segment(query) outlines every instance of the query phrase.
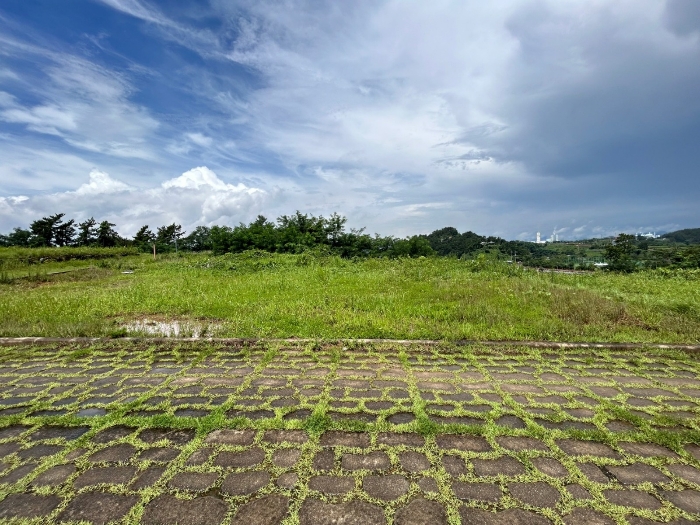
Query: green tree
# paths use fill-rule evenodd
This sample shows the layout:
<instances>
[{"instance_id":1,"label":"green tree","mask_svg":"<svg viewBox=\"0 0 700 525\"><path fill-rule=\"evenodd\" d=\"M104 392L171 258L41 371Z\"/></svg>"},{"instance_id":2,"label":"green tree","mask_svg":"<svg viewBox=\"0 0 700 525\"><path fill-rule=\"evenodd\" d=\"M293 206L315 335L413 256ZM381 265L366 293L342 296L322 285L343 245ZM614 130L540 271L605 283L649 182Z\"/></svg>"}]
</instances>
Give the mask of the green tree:
<instances>
[{"instance_id":1,"label":"green tree","mask_svg":"<svg viewBox=\"0 0 700 525\"><path fill-rule=\"evenodd\" d=\"M184 249L197 252L212 249L211 228L204 226L198 226L187 236L182 239L182 249Z\"/></svg>"},{"instance_id":2,"label":"green tree","mask_svg":"<svg viewBox=\"0 0 700 525\"><path fill-rule=\"evenodd\" d=\"M156 242L161 252L162 251L168 251L172 248L178 249L178 240L186 234L182 229L181 225L174 223L168 226L162 226L157 229Z\"/></svg>"},{"instance_id":3,"label":"green tree","mask_svg":"<svg viewBox=\"0 0 700 525\"><path fill-rule=\"evenodd\" d=\"M143 225L137 232L133 238L133 242L135 246L144 251L150 251L152 245L155 240L155 234L150 230L148 225Z\"/></svg>"},{"instance_id":4,"label":"green tree","mask_svg":"<svg viewBox=\"0 0 700 525\"><path fill-rule=\"evenodd\" d=\"M79 246L91 246L97 242L97 224L94 218L92 217L78 224L78 233L76 243Z\"/></svg>"},{"instance_id":5,"label":"green tree","mask_svg":"<svg viewBox=\"0 0 700 525\"><path fill-rule=\"evenodd\" d=\"M106 220L101 222L97 228L97 234L96 243L101 247L112 247L116 246L119 240L119 235L113 228L117 225Z\"/></svg>"},{"instance_id":6,"label":"green tree","mask_svg":"<svg viewBox=\"0 0 700 525\"><path fill-rule=\"evenodd\" d=\"M69 221L59 224L54 227L54 243L58 246L69 246L73 244L76 230L74 224L74 219L69 220Z\"/></svg>"},{"instance_id":7,"label":"green tree","mask_svg":"<svg viewBox=\"0 0 700 525\"><path fill-rule=\"evenodd\" d=\"M632 272L636 270L636 264L632 256L635 249L635 236L622 233L616 237L612 243L605 248L605 256L608 261L610 270L622 272Z\"/></svg>"},{"instance_id":8,"label":"green tree","mask_svg":"<svg viewBox=\"0 0 700 525\"><path fill-rule=\"evenodd\" d=\"M45 247L52 246L56 232L56 228L59 227L65 214L60 213L39 219L31 223L30 230L32 234L29 240L30 245L38 247L45 246Z\"/></svg>"},{"instance_id":9,"label":"green tree","mask_svg":"<svg viewBox=\"0 0 700 525\"><path fill-rule=\"evenodd\" d=\"M0 235L0 245L5 246L15 246L26 247L30 246L30 239L32 235L31 231L17 227L12 230L12 232L7 235Z\"/></svg>"}]
</instances>

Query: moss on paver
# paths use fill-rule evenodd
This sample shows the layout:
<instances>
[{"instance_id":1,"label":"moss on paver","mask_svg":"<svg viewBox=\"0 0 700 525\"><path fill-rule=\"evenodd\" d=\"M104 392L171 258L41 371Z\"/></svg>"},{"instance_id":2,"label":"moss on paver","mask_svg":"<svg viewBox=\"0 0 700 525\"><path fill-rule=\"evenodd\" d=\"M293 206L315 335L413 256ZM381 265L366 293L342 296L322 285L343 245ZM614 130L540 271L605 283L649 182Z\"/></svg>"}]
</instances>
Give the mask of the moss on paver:
<instances>
[{"instance_id":1,"label":"moss on paver","mask_svg":"<svg viewBox=\"0 0 700 525\"><path fill-rule=\"evenodd\" d=\"M284 524L297 524L314 509L366 513L389 522L411 522L405 508L423 505L428 516L440 505L446 521L456 525L469 507L501 512L518 508L560 525L578 509L598 510L620 525L635 515L661 522L676 519L700 520L700 378L700 366L694 356L671 350L646 351L644 355L603 349L559 351L510 347L353 345L328 343L222 345L203 342L154 344L117 341L87 347L78 345L8 347L0 350L0 517L21 524L36 512L33 523L51 523L81 515L75 502L94 500L125 515L118 523L155 523L172 511L172 501L182 501L182 523L197 523L193 509L208 509L228 524L254 512L265 513L258 499L268 496L271 523L284 514Z\"/></svg>"}]
</instances>

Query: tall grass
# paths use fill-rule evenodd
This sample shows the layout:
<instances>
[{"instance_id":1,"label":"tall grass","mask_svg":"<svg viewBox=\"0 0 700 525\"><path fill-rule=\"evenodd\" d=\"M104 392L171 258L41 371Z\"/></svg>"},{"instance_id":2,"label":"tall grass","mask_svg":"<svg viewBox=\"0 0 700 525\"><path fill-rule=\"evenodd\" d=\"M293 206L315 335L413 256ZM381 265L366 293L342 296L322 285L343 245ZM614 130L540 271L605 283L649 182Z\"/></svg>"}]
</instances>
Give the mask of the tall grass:
<instances>
[{"instance_id":1,"label":"tall grass","mask_svg":"<svg viewBox=\"0 0 700 525\"><path fill-rule=\"evenodd\" d=\"M0 336L50 335L54 336L105 335L118 331L123 324L137 318L206 320L218 327L215 335L241 337L335 337L470 339L517 339L686 342L700 342L700 324L696 316L700 309L699 281L681 275L666 276L649 273L626 275L603 274L577 275L542 274L502 263L441 258L343 260L333 256L279 255L258 252L217 257L201 254L172 255L154 262L147 256L105 260L98 275L74 276L70 280L50 279L44 283L19 282L0 286ZM120 273L128 265L134 274Z\"/></svg>"},{"instance_id":2,"label":"tall grass","mask_svg":"<svg viewBox=\"0 0 700 525\"><path fill-rule=\"evenodd\" d=\"M87 247L52 247L40 248L0 247L0 266L12 266L42 263L47 262L57 262L75 260L86 260L103 259L115 257L133 256L138 254L138 249L131 247L119 247L109 248Z\"/></svg>"}]
</instances>

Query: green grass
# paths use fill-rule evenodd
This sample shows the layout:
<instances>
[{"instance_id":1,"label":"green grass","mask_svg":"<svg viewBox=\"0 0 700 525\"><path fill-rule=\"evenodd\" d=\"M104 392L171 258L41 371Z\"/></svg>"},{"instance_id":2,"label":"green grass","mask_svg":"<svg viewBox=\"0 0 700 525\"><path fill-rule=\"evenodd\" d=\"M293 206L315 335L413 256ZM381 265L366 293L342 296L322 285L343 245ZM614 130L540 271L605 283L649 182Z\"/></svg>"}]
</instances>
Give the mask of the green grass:
<instances>
[{"instance_id":1,"label":"green grass","mask_svg":"<svg viewBox=\"0 0 700 525\"><path fill-rule=\"evenodd\" d=\"M205 335L243 337L367 338L515 340L578 340L582 341L700 343L700 278L696 272L644 272L628 275L599 272L585 275L541 274L502 263L435 258L391 260L373 259L354 261L306 255L273 255L256 252L218 257L203 254L171 255L154 262L149 255L122 257L96 261L93 268L61 274L4 279L0 287L0 336L124 336L123 324L136 319L176 320L210 327ZM63 268L84 265L85 261L63 262Z\"/></svg>"}]
</instances>

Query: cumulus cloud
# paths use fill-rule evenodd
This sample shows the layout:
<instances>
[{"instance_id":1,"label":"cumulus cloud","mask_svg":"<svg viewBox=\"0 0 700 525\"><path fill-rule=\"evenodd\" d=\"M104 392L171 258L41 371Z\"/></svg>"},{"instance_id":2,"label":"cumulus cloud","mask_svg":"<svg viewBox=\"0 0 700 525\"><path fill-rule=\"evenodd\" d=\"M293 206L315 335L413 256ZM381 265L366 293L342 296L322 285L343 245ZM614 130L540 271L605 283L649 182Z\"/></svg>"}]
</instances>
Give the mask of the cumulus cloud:
<instances>
[{"instance_id":1,"label":"cumulus cloud","mask_svg":"<svg viewBox=\"0 0 700 525\"><path fill-rule=\"evenodd\" d=\"M198 225L227 224L234 225L239 222L251 220L265 209L272 195L264 189L248 186L242 183L234 184L226 183L207 167L197 167L177 177L165 181L157 187L139 188L127 184L112 177L107 173L94 169L90 172L88 181L74 190L29 196L0 197L0 225L3 231L16 226L26 227L31 221L49 214L61 212L80 221L92 216L100 220L109 220L117 224L118 230L122 235L132 235L141 225L148 224L154 227L174 222L181 223L186 230Z\"/></svg>"}]
</instances>

